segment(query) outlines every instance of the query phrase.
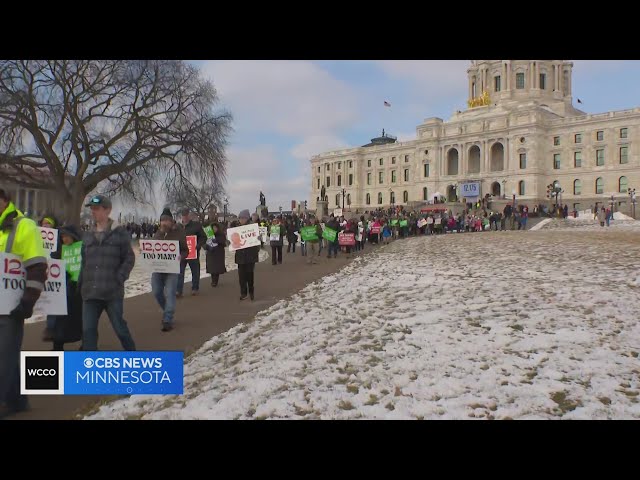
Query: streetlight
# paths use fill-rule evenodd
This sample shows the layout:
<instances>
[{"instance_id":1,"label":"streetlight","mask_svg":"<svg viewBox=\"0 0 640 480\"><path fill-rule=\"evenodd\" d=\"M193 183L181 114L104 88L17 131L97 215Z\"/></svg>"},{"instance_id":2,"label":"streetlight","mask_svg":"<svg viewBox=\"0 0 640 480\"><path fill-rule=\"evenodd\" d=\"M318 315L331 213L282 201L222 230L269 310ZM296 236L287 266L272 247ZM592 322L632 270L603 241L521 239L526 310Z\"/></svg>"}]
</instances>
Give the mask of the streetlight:
<instances>
[{"instance_id":1,"label":"streetlight","mask_svg":"<svg viewBox=\"0 0 640 480\"><path fill-rule=\"evenodd\" d=\"M630 198L632 209L632 216L635 220L636 215L635 214L636 196L636 192L635 188L633 189L628 189L628 194Z\"/></svg>"},{"instance_id":2,"label":"streetlight","mask_svg":"<svg viewBox=\"0 0 640 480\"><path fill-rule=\"evenodd\" d=\"M513 203L513 209L515 209L516 205L516 190L514 189L512 189Z\"/></svg>"},{"instance_id":3,"label":"streetlight","mask_svg":"<svg viewBox=\"0 0 640 480\"><path fill-rule=\"evenodd\" d=\"M506 198L506 192L505 194L506 188L506 180L502 180L502 197L503 199Z\"/></svg>"},{"instance_id":4,"label":"streetlight","mask_svg":"<svg viewBox=\"0 0 640 480\"><path fill-rule=\"evenodd\" d=\"M226 196L224 199L224 206L223 219L223 223L226 224L226 218L228 206L228 199Z\"/></svg>"},{"instance_id":5,"label":"streetlight","mask_svg":"<svg viewBox=\"0 0 640 480\"><path fill-rule=\"evenodd\" d=\"M342 194L342 209L344 212L345 199L346 193L346 189L343 188L341 192Z\"/></svg>"}]
</instances>

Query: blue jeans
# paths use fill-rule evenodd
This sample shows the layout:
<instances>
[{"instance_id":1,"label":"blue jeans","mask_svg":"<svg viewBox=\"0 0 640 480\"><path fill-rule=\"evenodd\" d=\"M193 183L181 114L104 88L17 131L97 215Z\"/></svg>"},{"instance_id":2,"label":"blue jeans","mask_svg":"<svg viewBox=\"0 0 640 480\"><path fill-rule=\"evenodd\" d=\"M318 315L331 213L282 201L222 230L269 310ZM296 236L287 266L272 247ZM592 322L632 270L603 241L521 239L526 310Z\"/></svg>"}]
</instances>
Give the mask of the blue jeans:
<instances>
[{"instance_id":1,"label":"blue jeans","mask_svg":"<svg viewBox=\"0 0 640 480\"><path fill-rule=\"evenodd\" d=\"M108 317L115 332L119 339L124 350L129 351L135 351L136 347L125 320L123 317L123 298L109 300L85 300L83 304L83 334L82 349L85 351L94 351L98 350L98 321L103 311L106 310Z\"/></svg>"},{"instance_id":2,"label":"blue jeans","mask_svg":"<svg viewBox=\"0 0 640 480\"><path fill-rule=\"evenodd\" d=\"M54 315L47 315L46 318L46 329L53 331L55 328L56 320L56 316Z\"/></svg>"},{"instance_id":3,"label":"blue jeans","mask_svg":"<svg viewBox=\"0 0 640 480\"><path fill-rule=\"evenodd\" d=\"M158 303L163 310L163 323L173 324L173 319L176 306L176 296L179 274L171 273L153 273L151 279L152 291Z\"/></svg>"},{"instance_id":4,"label":"blue jeans","mask_svg":"<svg viewBox=\"0 0 640 480\"><path fill-rule=\"evenodd\" d=\"M339 250L339 246L338 242L329 242L329 248L328 255L331 256L332 254L337 255L337 254Z\"/></svg>"},{"instance_id":5,"label":"blue jeans","mask_svg":"<svg viewBox=\"0 0 640 480\"><path fill-rule=\"evenodd\" d=\"M5 315L0 315L0 404L5 403L10 408L19 408L24 407L27 401L27 397L20 394L20 353L22 345L24 330L24 321L17 321Z\"/></svg>"},{"instance_id":6,"label":"blue jeans","mask_svg":"<svg viewBox=\"0 0 640 480\"><path fill-rule=\"evenodd\" d=\"M192 275L192 282L191 291L199 291L200 273L200 263L199 259L195 259L191 260L181 260L180 267L180 272L178 280L177 289L178 294L183 294L185 272L187 264L189 265Z\"/></svg>"}]
</instances>

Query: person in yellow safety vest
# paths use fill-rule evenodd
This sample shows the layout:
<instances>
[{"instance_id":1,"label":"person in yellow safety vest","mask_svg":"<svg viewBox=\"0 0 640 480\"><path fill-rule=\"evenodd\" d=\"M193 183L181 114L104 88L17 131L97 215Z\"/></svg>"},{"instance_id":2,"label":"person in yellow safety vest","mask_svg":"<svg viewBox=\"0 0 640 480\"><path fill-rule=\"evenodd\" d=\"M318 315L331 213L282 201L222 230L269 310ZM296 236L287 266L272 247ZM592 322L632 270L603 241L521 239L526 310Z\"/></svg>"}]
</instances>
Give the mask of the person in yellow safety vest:
<instances>
[{"instance_id":1,"label":"person in yellow safety vest","mask_svg":"<svg viewBox=\"0 0 640 480\"><path fill-rule=\"evenodd\" d=\"M8 253L18 256L26 273L24 292L18 304L8 314L0 314L0 418L29 409L27 397L20 394L20 359L24 330L24 321L32 316L34 306L44 288L47 277L47 261L40 232L35 222L22 214L11 201L10 196L5 190L0 189L0 253Z\"/></svg>"}]
</instances>

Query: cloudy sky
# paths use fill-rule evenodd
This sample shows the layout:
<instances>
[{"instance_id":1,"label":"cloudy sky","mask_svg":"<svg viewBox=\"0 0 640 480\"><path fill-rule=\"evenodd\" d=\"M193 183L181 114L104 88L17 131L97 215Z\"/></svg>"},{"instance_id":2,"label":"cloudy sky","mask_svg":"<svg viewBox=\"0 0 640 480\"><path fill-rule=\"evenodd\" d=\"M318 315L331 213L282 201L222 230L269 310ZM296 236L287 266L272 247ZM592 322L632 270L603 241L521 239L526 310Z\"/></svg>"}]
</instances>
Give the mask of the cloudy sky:
<instances>
[{"instance_id":1,"label":"cloudy sky","mask_svg":"<svg viewBox=\"0 0 640 480\"><path fill-rule=\"evenodd\" d=\"M214 84L220 97L220 105L234 115L234 130L228 151L229 169L227 190L231 213L246 208L255 211L260 191L265 193L270 210L289 209L292 200L308 200L310 185L308 177L310 156L332 149L362 145L381 133L382 128L402 140L415 138L415 127L426 118L437 116L446 120L457 110L465 108L469 60L435 61L193 61ZM640 106L640 61L579 61L574 61L573 98L583 100L579 108L591 114ZM392 108L384 108L384 101L391 102Z\"/></svg>"}]
</instances>

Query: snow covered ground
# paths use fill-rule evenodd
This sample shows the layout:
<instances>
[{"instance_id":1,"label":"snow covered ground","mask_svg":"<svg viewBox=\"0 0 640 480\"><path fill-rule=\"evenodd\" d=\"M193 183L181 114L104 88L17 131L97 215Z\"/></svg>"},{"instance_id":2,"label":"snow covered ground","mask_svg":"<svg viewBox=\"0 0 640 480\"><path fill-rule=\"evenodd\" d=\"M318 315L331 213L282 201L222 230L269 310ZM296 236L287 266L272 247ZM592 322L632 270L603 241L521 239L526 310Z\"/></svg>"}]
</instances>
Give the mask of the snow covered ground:
<instances>
[{"instance_id":1,"label":"snow covered ground","mask_svg":"<svg viewBox=\"0 0 640 480\"><path fill-rule=\"evenodd\" d=\"M323 278L259 314L252 323L243 324L206 342L185 364L185 394L181 396L133 396L103 406L89 419L305 419L640 419L640 326L637 320L640 307L640 222L614 222L610 228L569 225L567 221L555 220L536 232L511 231L415 238L398 241L354 261L339 272Z\"/></svg>"},{"instance_id":2,"label":"snow covered ground","mask_svg":"<svg viewBox=\"0 0 640 480\"><path fill-rule=\"evenodd\" d=\"M131 273L129 278L125 283L125 298L133 297L139 295L151 292L151 274L143 268L141 262L137 261ZM235 252L230 252L226 249L226 267L229 272L238 268L235 262ZM210 276L206 272L206 252L201 252L200 263L201 264L200 277L203 278ZM41 315L35 315L29 319L24 323L37 323L45 320L45 316ZM185 284L192 281L192 277L191 269L187 267L185 274ZM259 261L263 261L270 256L265 249L260 251L259 257ZM136 254L136 260L138 260L139 252L137 245L134 245L134 251ZM188 286L185 293L190 291Z\"/></svg>"}]
</instances>

